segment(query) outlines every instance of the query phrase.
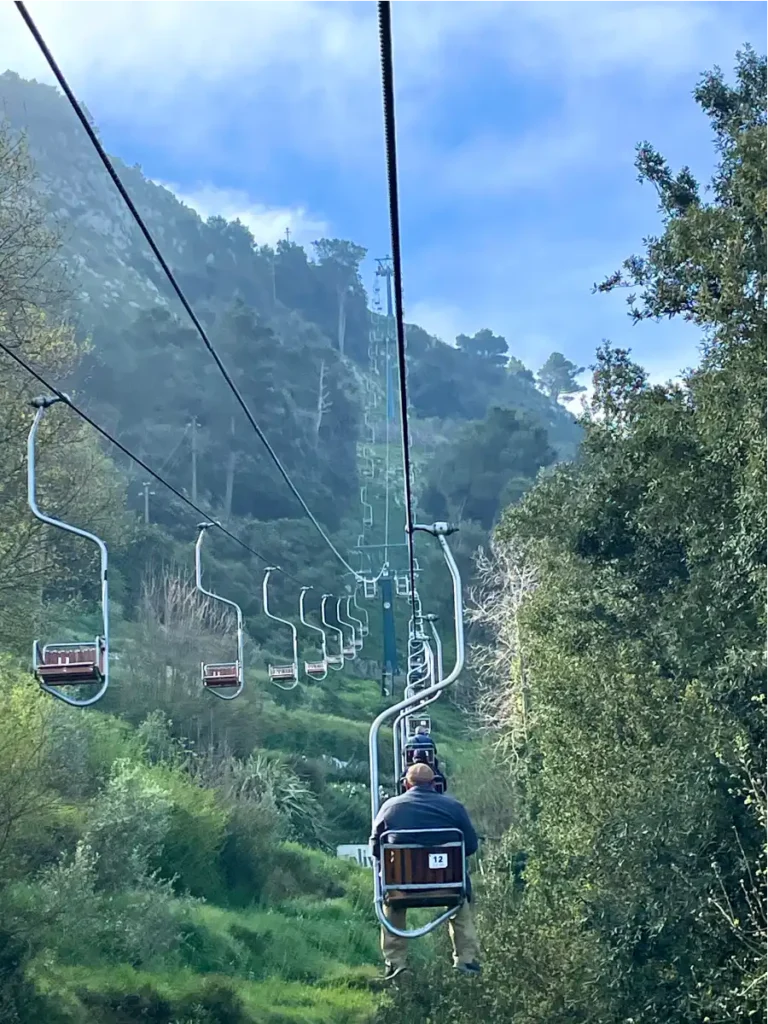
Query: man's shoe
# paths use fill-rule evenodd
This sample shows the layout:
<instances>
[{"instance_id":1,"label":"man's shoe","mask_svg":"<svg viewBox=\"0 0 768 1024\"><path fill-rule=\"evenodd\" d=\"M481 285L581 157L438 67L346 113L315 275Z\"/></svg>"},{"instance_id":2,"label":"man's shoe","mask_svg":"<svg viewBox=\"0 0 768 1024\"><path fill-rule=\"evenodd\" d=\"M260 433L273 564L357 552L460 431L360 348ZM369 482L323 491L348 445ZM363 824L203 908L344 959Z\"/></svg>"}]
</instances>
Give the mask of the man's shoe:
<instances>
[{"instance_id":1,"label":"man's shoe","mask_svg":"<svg viewBox=\"0 0 768 1024\"><path fill-rule=\"evenodd\" d=\"M387 964L385 969L384 980L389 981L399 976L408 970L406 965L396 966L391 964Z\"/></svg>"},{"instance_id":2,"label":"man's shoe","mask_svg":"<svg viewBox=\"0 0 768 1024\"><path fill-rule=\"evenodd\" d=\"M465 963L460 963L455 966L455 969L461 973L468 976L479 976L482 972L481 965L475 961Z\"/></svg>"}]
</instances>

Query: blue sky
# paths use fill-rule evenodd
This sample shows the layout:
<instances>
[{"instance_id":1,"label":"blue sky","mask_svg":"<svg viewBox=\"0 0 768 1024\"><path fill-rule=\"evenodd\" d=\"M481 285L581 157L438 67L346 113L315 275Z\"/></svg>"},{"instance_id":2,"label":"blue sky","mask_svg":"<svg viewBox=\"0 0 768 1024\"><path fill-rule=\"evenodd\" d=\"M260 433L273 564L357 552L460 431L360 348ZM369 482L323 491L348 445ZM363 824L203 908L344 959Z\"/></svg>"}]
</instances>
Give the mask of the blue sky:
<instances>
[{"instance_id":1,"label":"blue sky","mask_svg":"<svg viewBox=\"0 0 768 1024\"><path fill-rule=\"evenodd\" d=\"M756 2L422 2L399 0L393 11L407 317L446 339L487 326L506 336L512 351L535 370L554 348L587 365L602 337L630 347L656 379L666 379L696 360L697 334L683 323L631 326L621 296L592 296L591 285L616 268L657 225L654 194L637 183L633 164L635 143L648 138L677 166L686 162L703 178L711 171L713 154L708 125L690 96L700 72L718 63L729 74L737 48L747 41L765 50L766 6ZM109 149L176 191L204 214L240 215L260 241L273 242L287 227L305 243L323 234L354 239L377 257L389 250L376 14L373 2L56 3L34 0L27 4L71 82L94 116ZM12 3L0 6L0 65L47 82L49 76Z\"/></svg>"}]
</instances>

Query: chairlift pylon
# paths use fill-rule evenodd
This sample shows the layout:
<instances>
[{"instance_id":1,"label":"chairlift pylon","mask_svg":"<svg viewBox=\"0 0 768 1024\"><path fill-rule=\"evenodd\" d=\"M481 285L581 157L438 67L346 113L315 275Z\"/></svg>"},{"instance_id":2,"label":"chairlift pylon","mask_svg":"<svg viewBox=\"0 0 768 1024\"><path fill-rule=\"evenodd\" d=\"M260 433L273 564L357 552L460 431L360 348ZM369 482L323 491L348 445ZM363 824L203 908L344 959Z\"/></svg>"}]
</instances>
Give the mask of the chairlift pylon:
<instances>
[{"instance_id":1,"label":"chairlift pylon","mask_svg":"<svg viewBox=\"0 0 768 1024\"><path fill-rule=\"evenodd\" d=\"M287 664L274 665L268 664L268 673L270 681L279 688L283 690L292 690L298 685L299 679L298 656L298 639L295 624L291 621L276 615L269 610L268 584L271 573L275 571L280 571L278 566L268 566L265 571L262 586L262 593L263 609L267 617L288 626L291 630L293 659L291 663Z\"/></svg>"},{"instance_id":2,"label":"chairlift pylon","mask_svg":"<svg viewBox=\"0 0 768 1024\"><path fill-rule=\"evenodd\" d=\"M201 679L204 687L221 699L228 700L234 699L242 692L244 685L244 659L243 654L244 644L242 611L236 603L205 589L202 584L201 550L203 538L207 530L217 524L210 522L205 522L198 525L198 535L195 547L195 577L197 590L211 600L224 604L234 609L236 617L237 659L229 663L201 663ZM223 689L233 689L231 693L220 692Z\"/></svg>"},{"instance_id":3,"label":"chairlift pylon","mask_svg":"<svg viewBox=\"0 0 768 1024\"><path fill-rule=\"evenodd\" d=\"M63 531L85 538L98 546L100 558L102 632L93 641L44 644L41 648L38 639L33 643L33 671L42 689L71 706L88 707L102 698L109 686L109 609L108 586L108 554L106 544L96 535L47 515L39 510L36 498L36 476L35 443L37 431L46 409L60 401L68 402L67 396L43 396L31 402L36 411L28 436L27 455L27 487L29 508L36 518ZM72 697L59 688L70 686L97 686L96 692L85 698Z\"/></svg>"}]
</instances>

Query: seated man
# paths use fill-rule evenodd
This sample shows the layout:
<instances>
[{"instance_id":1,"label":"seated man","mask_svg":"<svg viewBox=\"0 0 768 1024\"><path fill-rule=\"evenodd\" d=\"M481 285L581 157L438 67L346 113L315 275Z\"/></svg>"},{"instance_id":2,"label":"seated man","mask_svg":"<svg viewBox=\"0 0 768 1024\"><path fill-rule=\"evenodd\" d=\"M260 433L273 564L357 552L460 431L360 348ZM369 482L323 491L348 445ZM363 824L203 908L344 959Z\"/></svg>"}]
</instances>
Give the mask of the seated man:
<instances>
[{"instance_id":1,"label":"seated man","mask_svg":"<svg viewBox=\"0 0 768 1024\"><path fill-rule=\"evenodd\" d=\"M374 858L379 858L379 840L385 832L410 829L459 828L464 836L465 850L467 858L478 850L478 841L476 833L464 806L452 796L436 793L434 786L434 773L427 763L414 763L406 774L406 792L387 801L381 807L373 825L371 841ZM478 975L481 970L479 963L480 950L470 907L471 885L467 874L467 898L448 925L453 948L454 967L464 974ZM407 968L407 940L382 928L381 945L386 967L385 979L394 978ZM385 903L384 912L395 928L406 929L406 910L389 908Z\"/></svg>"},{"instance_id":2,"label":"seated man","mask_svg":"<svg viewBox=\"0 0 768 1024\"><path fill-rule=\"evenodd\" d=\"M437 757L435 755L433 763L430 765L434 774L434 780L433 784L437 792L442 793L447 790L447 782L445 776L439 769ZM428 763L425 750L416 750L413 757L413 763ZM405 792L407 788L406 783L406 776L405 774L400 777L398 790L399 794Z\"/></svg>"}]
</instances>

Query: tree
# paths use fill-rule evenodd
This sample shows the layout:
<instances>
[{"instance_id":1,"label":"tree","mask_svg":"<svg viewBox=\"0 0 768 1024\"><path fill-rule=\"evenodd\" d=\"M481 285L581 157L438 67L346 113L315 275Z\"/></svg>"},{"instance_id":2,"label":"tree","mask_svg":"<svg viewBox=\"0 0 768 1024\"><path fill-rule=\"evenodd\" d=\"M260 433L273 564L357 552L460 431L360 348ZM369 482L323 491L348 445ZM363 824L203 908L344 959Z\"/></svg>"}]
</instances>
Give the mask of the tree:
<instances>
[{"instance_id":1,"label":"tree","mask_svg":"<svg viewBox=\"0 0 768 1024\"><path fill-rule=\"evenodd\" d=\"M337 346L340 353L344 354L345 348L347 304L349 295L357 288L361 288L359 267L367 252L366 249L351 242L337 239L322 239L313 243L319 266L329 277L335 290L337 303Z\"/></svg>"},{"instance_id":2,"label":"tree","mask_svg":"<svg viewBox=\"0 0 768 1024\"><path fill-rule=\"evenodd\" d=\"M431 468L424 500L428 512L436 517L476 520L486 529L490 529L500 508L519 499L535 478L540 468L553 462L554 454L548 444L546 431L534 421L514 410L496 407L491 410L483 421L473 423L464 428L441 457L436 458Z\"/></svg>"},{"instance_id":3,"label":"tree","mask_svg":"<svg viewBox=\"0 0 768 1024\"><path fill-rule=\"evenodd\" d=\"M468 354L487 361L497 366L505 366L508 354L508 345L505 337L494 335L491 330L486 328L477 332L471 337L461 334L456 337L456 345L462 351Z\"/></svg>"},{"instance_id":4,"label":"tree","mask_svg":"<svg viewBox=\"0 0 768 1024\"><path fill-rule=\"evenodd\" d=\"M540 388L556 402L561 395L567 395L582 392L586 389L577 383L575 378L584 371L585 367L578 367L567 359L559 352L553 352L538 372L538 381Z\"/></svg>"}]
</instances>

